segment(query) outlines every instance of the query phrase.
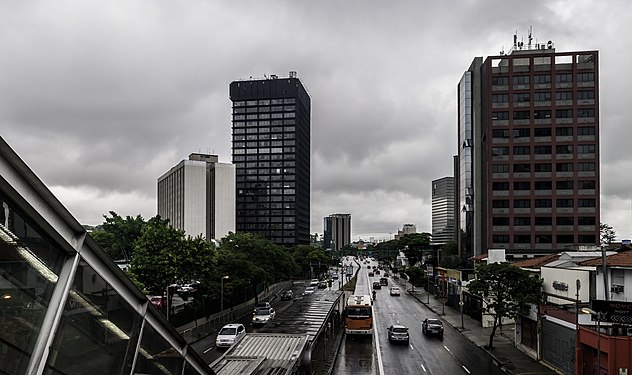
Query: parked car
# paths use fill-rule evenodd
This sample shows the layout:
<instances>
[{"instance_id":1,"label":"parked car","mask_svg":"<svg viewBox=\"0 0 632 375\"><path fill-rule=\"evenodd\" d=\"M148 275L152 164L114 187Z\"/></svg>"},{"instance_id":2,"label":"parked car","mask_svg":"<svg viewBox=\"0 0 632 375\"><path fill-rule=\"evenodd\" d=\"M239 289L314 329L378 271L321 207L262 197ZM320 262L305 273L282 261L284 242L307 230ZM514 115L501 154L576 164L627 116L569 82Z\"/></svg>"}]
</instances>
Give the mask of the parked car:
<instances>
[{"instance_id":1,"label":"parked car","mask_svg":"<svg viewBox=\"0 0 632 375\"><path fill-rule=\"evenodd\" d=\"M252 323L254 325L263 325L267 323L275 317L276 313L272 307L268 307L270 308L260 308L253 314Z\"/></svg>"},{"instance_id":2,"label":"parked car","mask_svg":"<svg viewBox=\"0 0 632 375\"><path fill-rule=\"evenodd\" d=\"M409 342L409 332L408 328L402 325L391 325L387 330L389 342L405 342L407 345Z\"/></svg>"},{"instance_id":3,"label":"parked car","mask_svg":"<svg viewBox=\"0 0 632 375\"><path fill-rule=\"evenodd\" d=\"M254 309L254 313L257 313L258 310L262 308L270 308L271 306L269 302L267 301L260 301L260 302L256 304Z\"/></svg>"},{"instance_id":4,"label":"parked car","mask_svg":"<svg viewBox=\"0 0 632 375\"><path fill-rule=\"evenodd\" d=\"M294 298L294 294L292 290L286 290L281 293L281 300L291 300Z\"/></svg>"},{"instance_id":5,"label":"parked car","mask_svg":"<svg viewBox=\"0 0 632 375\"><path fill-rule=\"evenodd\" d=\"M400 288L398 287L391 287L390 290L390 295L393 296L400 296Z\"/></svg>"},{"instance_id":6,"label":"parked car","mask_svg":"<svg viewBox=\"0 0 632 375\"><path fill-rule=\"evenodd\" d=\"M244 336L245 336L246 332L245 328L243 324L227 324L219 330L216 340L216 345L218 348L223 347L229 347L231 346Z\"/></svg>"},{"instance_id":7,"label":"parked car","mask_svg":"<svg viewBox=\"0 0 632 375\"><path fill-rule=\"evenodd\" d=\"M167 297L165 296L148 296L148 298L153 305L158 309L161 309L167 305Z\"/></svg>"},{"instance_id":8,"label":"parked car","mask_svg":"<svg viewBox=\"0 0 632 375\"><path fill-rule=\"evenodd\" d=\"M434 334L438 336L441 340L443 339L444 329L442 321L438 319L434 318L426 318L422 323L422 333L425 335Z\"/></svg>"},{"instance_id":9,"label":"parked car","mask_svg":"<svg viewBox=\"0 0 632 375\"><path fill-rule=\"evenodd\" d=\"M308 286L303 293L304 296L313 294L315 291L315 287L313 286Z\"/></svg>"},{"instance_id":10,"label":"parked car","mask_svg":"<svg viewBox=\"0 0 632 375\"><path fill-rule=\"evenodd\" d=\"M381 289L381 285L379 281L375 281L377 282L373 282L373 289Z\"/></svg>"},{"instance_id":11,"label":"parked car","mask_svg":"<svg viewBox=\"0 0 632 375\"><path fill-rule=\"evenodd\" d=\"M326 281L320 281L318 284L318 288L320 289L324 289L328 286Z\"/></svg>"}]
</instances>

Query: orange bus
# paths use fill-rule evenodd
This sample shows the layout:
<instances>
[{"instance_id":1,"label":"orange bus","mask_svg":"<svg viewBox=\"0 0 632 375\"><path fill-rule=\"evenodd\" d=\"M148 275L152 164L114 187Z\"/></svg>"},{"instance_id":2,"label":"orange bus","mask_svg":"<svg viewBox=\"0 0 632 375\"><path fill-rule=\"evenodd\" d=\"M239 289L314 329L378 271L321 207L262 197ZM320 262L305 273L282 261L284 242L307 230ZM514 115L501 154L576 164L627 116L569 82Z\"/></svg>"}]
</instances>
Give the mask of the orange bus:
<instances>
[{"instance_id":1,"label":"orange bus","mask_svg":"<svg viewBox=\"0 0 632 375\"><path fill-rule=\"evenodd\" d=\"M348 298L343 314L345 333L348 335L372 335L373 331L373 314L371 297L368 295L353 295Z\"/></svg>"}]
</instances>

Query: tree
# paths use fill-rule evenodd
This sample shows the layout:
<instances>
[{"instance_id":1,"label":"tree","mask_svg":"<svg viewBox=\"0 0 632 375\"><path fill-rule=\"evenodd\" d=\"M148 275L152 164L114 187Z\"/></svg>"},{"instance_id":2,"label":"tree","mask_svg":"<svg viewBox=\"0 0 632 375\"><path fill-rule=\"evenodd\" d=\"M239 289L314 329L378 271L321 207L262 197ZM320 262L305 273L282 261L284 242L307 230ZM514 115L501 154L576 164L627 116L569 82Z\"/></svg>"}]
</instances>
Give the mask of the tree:
<instances>
[{"instance_id":1,"label":"tree","mask_svg":"<svg viewBox=\"0 0 632 375\"><path fill-rule=\"evenodd\" d=\"M441 247L440 251L439 262L439 266L447 268L456 268L462 265L462 259L458 255L458 249L456 241L449 241Z\"/></svg>"},{"instance_id":2,"label":"tree","mask_svg":"<svg viewBox=\"0 0 632 375\"><path fill-rule=\"evenodd\" d=\"M421 268L413 266L406 268L404 272L408 277L412 285L416 285L418 286L424 283L426 280L425 272Z\"/></svg>"},{"instance_id":3,"label":"tree","mask_svg":"<svg viewBox=\"0 0 632 375\"><path fill-rule=\"evenodd\" d=\"M141 235L146 222L140 215L134 217L128 216L124 218L113 211L109 211L110 217L104 215L104 221L100 229L94 230L90 235L110 256L113 260L122 260L131 261L133 256L134 243Z\"/></svg>"},{"instance_id":4,"label":"tree","mask_svg":"<svg viewBox=\"0 0 632 375\"><path fill-rule=\"evenodd\" d=\"M503 318L514 318L528 309L527 304L531 303L538 304L541 300L542 279L532 275L527 271L507 263L480 264L476 269L476 278L468 284L468 290L472 293L481 297L486 303L485 312L494 317L493 329L490 335L489 348L493 350L493 341L496 330Z\"/></svg>"},{"instance_id":5,"label":"tree","mask_svg":"<svg viewBox=\"0 0 632 375\"><path fill-rule=\"evenodd\" d=\"M400 248L405 248L404 252L409 261L409 264L413 265L422 260L423 255L423 251L430 247L431 233L411 233L413 234L408 234L399 239L398 244Z\"/></svg>"},{"instance_id":6,"label":"tree","mask_svg":"<svg viewBox=\"0 0 632 375\"><path fill-rule=\"evenodd\" d=\"M600 223L600 239L601 243L610 244L612 244L616 238L616 233L612 226L611 226L606 223Z\"/></svg>"}]
</instances>

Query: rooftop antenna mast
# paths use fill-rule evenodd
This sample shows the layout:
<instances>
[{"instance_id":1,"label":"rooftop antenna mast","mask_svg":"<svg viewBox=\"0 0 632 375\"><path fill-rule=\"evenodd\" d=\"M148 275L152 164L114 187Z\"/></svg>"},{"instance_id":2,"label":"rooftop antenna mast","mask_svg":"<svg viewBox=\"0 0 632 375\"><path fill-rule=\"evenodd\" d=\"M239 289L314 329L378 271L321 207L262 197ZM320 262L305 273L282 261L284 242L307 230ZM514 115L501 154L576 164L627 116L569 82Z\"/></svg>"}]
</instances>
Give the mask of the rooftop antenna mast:
<instances>
[{"instance_id":1,"label":"rooftop antenna mast","mask_svg":"<svg viewBox=\"0 0 632 375\"><path fill-rule=\"evenodd\" d=\"M531 49L532 39L532 26L529 26L528 41L528 49Z\"/></svg>"}]
</instances>

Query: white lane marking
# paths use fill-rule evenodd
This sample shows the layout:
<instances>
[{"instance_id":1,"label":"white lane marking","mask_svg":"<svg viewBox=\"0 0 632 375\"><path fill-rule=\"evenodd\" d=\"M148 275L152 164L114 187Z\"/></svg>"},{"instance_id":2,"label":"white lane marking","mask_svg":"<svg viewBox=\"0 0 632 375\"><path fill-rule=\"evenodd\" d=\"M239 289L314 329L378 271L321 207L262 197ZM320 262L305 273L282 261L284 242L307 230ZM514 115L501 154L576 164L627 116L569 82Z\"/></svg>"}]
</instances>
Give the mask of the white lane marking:
<instances>
[{"instance_id":1,"label":"white lane marking","mask_svg":"<svg viewBox=\"0 0 632 375\"><path fill-rule=\"evenodd\" d=\"M396 320L397 324L400 324L400 321L398 320Z\"/></svg>"},{"instance_id":2,"label":"white lane marking","mask_svg":"<svg viewBox=\"0 0 632 375\"><path fill-rule=\"evenodd\" d=\"M412 344L409 344L409 346L413 351L414 349L414 348ZM423 368L423 363L422 366Z\"/></svg>"},{"instance_id":3,"label":"white lane marking","mask_svg":"<svg viewBox=\"0 0 632 375\"><path fill-rule=\"evenodd\" d=\"M452 353L448 347L444 345L444 347L451 355Z\"/></svg>"},{"instance_id":4,"label":"white lane marking","mask_svg":"<svg viewBox=\"0 0 632 375\"><path fill-rule=\"evenodd\" d=\"M421 364L421 366L424 372L428 372L427 371L423 364Z\"/></svg>"},{"instance_id":5,"label":"white lane marking","mask_svg":"<svg viewBox=\"0 0 632 375\"><path fill-rule=\"evenodd\" d=\"M463 364L462 367L469 375L470 373L470 372Z\"/></svg>"},{"instance_id":6,"label":"white lane marking","mask_svg":"<svg viewBox=\"0 0 632 375\"><path fill-rule=\"evenodd\" d=\"M210 346L208 349L203 352L205 354L214 348L214 346Z\"/></svg>"},{"instance_id":7,"label":"white lane marking","mask_svg":"<svg viewBox=\"0 0 632 375\"><path fill-rule=\"evenodd\" d=\"M373 341L376 349L378 365L378 375L384 374L384 371L379 342L380 335L378 330L379 324L377 318L377 314L374 307L373 316L374 337ZM370 280L367 279L367 287L370 291L371 287Z\"/></svg>"}]
</instances>

